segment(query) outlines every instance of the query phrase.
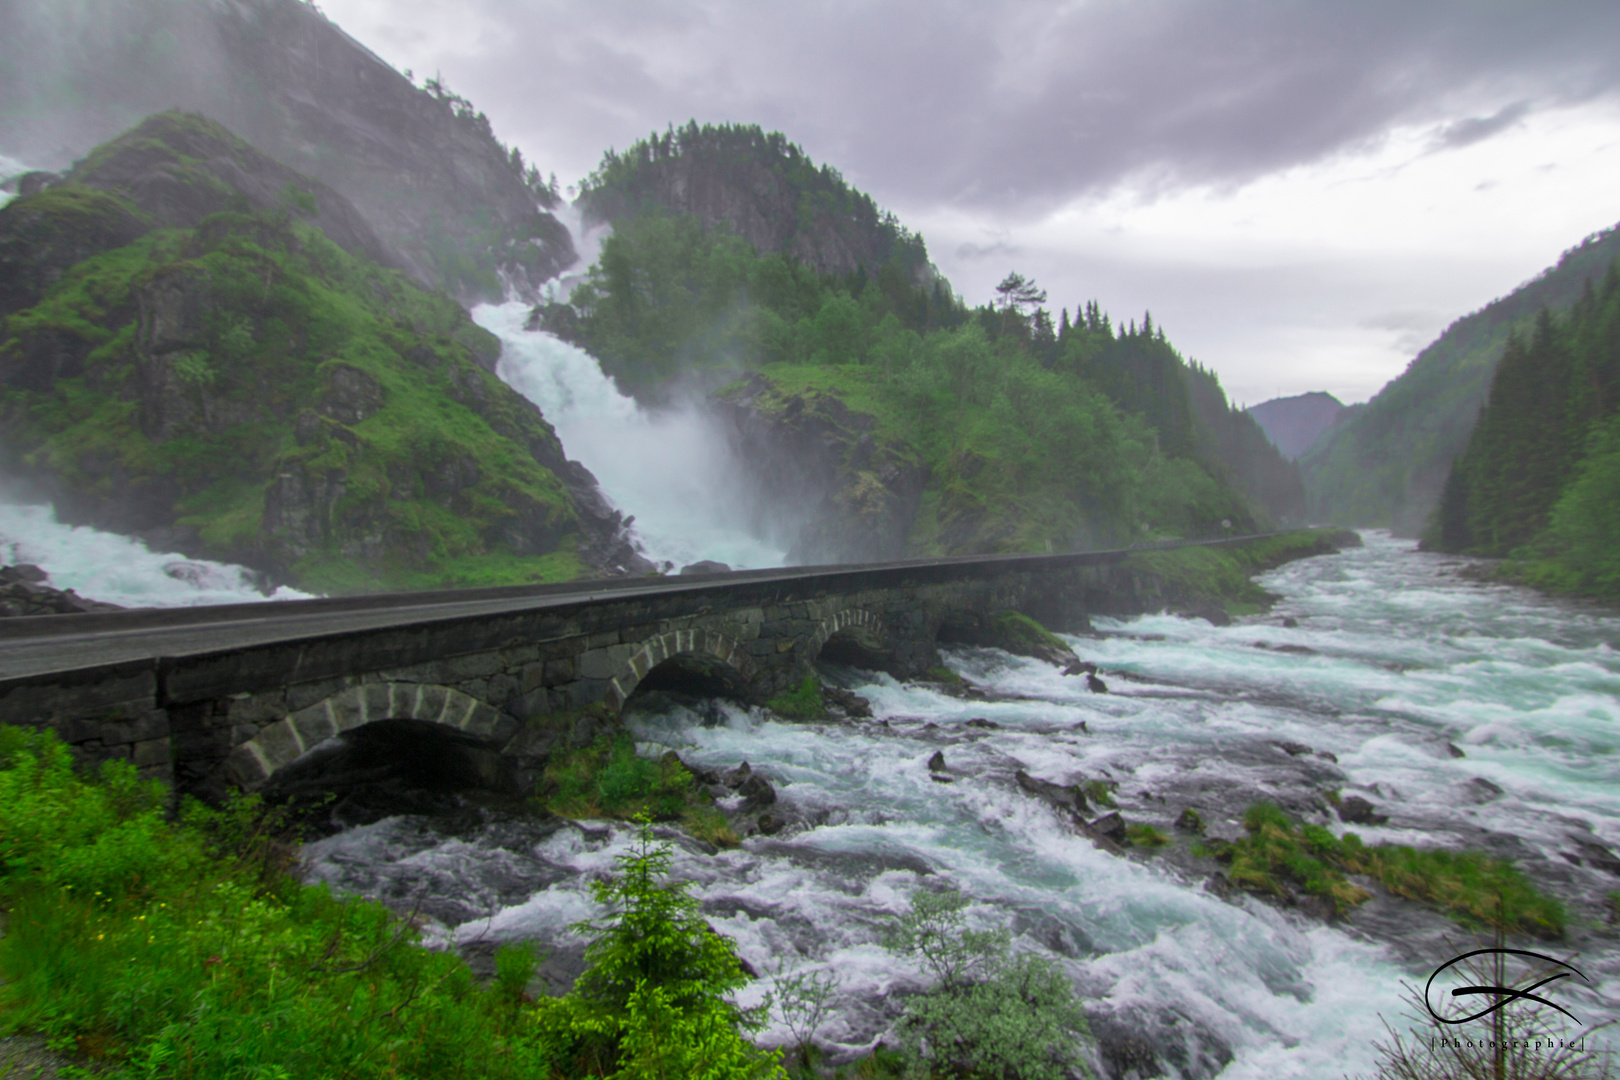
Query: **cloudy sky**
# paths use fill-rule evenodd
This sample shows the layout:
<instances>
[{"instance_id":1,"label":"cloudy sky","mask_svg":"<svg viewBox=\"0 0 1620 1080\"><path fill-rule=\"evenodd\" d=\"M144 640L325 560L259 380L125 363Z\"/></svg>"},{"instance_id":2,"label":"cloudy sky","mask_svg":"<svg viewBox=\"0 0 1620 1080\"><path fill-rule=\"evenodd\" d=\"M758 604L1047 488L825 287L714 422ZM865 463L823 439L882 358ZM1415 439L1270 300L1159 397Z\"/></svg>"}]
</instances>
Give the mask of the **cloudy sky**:
<instances>
[{"instance_id":1,"label":"cloudy sky","mask_svg":"<svg viewBox=\"0 0 1620 1080\"><path fill-rule=\"evenodd\" d=\"M1009 269L1034 277L1058 308L1096 299L1119 320L1150 311L1183 353L1215 369L1240 403L1325 388L1348 402L1369 398L1450 322L1529 279L1588 234L1620 222L1620 3L1269 0L1017 2L929 0L716 0L675 3L550 0L320 0L325 14L396 67L442 77L489 115L499 136L568 186L595 168L603 150L684 121L757 123L784 133L925 235L933 258L968 302L983 303Z\"/></svg>"}]
</instances>

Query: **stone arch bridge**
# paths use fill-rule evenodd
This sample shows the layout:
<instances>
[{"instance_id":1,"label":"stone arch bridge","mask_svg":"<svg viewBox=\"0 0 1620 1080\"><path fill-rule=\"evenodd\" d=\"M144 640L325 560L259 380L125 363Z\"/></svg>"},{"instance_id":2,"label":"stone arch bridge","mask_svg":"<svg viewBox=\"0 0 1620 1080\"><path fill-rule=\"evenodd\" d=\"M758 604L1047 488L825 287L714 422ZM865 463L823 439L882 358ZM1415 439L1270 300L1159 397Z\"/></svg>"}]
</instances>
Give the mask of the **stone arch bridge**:
<instances>
[{"instance_id":1,"label":"stone arch bridge","mask_svg":"<svg viewBox=\"0 0 1620 1080\"><path fill-rule=\"evenodd\" d=\"M254 789L328 739L382 720L434 725L464 743L487 779L520 783L560 739L578 741L589 732L561 730L598 702L616 711L649 679L656 685L675 669L757 702L798 682L826 652L907 676L938 663L936 645L1006 609L1022 611L1057 629L1083 629L1090 614L1157 609L1167 598L1118 551L1048 556L1004 556L602 582L4 620L0 625L0 722L51 726L87 760L121 758L185 791L217 796L230 786Z\"/></svg>"}]
</instances>

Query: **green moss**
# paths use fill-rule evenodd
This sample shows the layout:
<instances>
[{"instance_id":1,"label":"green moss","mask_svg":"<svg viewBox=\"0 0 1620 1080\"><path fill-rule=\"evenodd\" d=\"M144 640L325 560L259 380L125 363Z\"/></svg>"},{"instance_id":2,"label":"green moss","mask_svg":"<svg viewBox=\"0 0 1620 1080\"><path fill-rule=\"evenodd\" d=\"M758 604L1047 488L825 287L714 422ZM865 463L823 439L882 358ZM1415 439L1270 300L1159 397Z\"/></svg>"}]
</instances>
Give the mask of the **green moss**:
<instances>
[{"instance_id":1,"label":"green moss","mask_svg":"<svg viewBox=\"0 0 1620 1080\"><path fill-rule=\"evenodd\" d=\"M1033 647L1046 647L1065 652L1071 651L1068 645L1047 630L1037 620L1015 611L1003 611L994 616L992 622L996 633L1007 641Z\"/></svg>"},{"instance_id":2,"label":"green moss","mask_svg":"<svg viewBox=\"0 0 1620 1080\"><path fill-rule=\"evenodd\" d=\"M960 685L965 683L964 679L957 673L947 668L939 666L933 666L926 670L925 677L931 681L953 685Z\"/></svg>"},{"instance_id":3,"label":"green moss","mask_svg":"<svg viewBox=\"0 0 1620 1080\"><path fill-rule=\"evenodd\" d=\"M1117 787L1117 782L1098 779L1088 779L1082 785L1082 789L1089 800L1099 806L1107 808L1117 808L1117 804L1113 794Z\"/></svg>"},{"instance_id":4,"label":"green moss","mask_svg":"<svg viewBox=\"0 0 1620 1080\"><path fill-rule=\"evenodd\" d=\"M812 674L792 688L766 701L766 706L769 710L786 719L802 721L826 720L827 712L822 698L820 680Z\"/></svg>"},{"instance_id":5,"label":"green moss","mask_svg":"<svg viewBox=\"0 0 1620 1080\"><path fill-rule=\"evenodd\" d=\"M1137 824L1127 827L1127 835L1130 843L1137 846L1151 848L1162 846L1168 843L1170 838L1154 827L1146 824Z\"/></svg>"},{"instance_id":6,"label":"green moss","mask_svg":"<svg viewBox=\"0 0 1620 1080\"><path fill-rule=\"evenodd\" d=\"M1472 927L1501 925L1506 930L1561 937L1565 919L1561 904L1539 893L1510 863L1476 852L1455 852L1398 845L1365 846L1354 832L1338 838L1320 825L1297 826L1278 806L1261 802L1248 808L1243 821L1249 835L1231 846L1229 878L1241 887L1265 894L1285 895L1285 880L1308 893L1328 898L1341 913L1369 898L1370 894L1345 880L1342 873L1361 873L1376 879L1393 894L1431 904Z\"/></svg>"},{"instance_id":7,"label":"green moss","mask_svg":"<svg viewBox=\"0 0 1620 1080\"><path fill-rule=\"evenodd\" d=\"M638 756L631 736L621 730L600 735L588 748L554 753L543 772L536 795L537 804L553 813L576 819L607 818L630 820L644 816L653 820L679 822L693 837L722 846L737 846L738 838L724 817L672 752L657 759ZM552 724L570 731L578 714L566 713L544 717L531 723ZM585 711L606 715L604 706L595 706Z\"/></svg>"}]
</instances>

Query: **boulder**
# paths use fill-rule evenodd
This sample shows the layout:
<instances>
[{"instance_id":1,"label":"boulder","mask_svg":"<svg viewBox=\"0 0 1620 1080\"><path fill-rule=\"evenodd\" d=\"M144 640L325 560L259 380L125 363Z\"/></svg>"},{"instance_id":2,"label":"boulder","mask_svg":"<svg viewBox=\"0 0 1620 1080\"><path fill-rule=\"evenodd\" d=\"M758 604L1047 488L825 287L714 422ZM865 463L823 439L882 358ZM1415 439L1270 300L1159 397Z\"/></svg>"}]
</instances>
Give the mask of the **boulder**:
<instances>
[{"instance_id":1,"label":"boulder","mask_svg":"<svg viewBox=\"0 0 1620 1080\"><path fill-rule=\"evenodd\" d=\"M1086 795L1079 785L1065 786L1032 777L1023 770L1016 770L1014 779L1022 789L1034 795L1055 808L1075 816L1089 812L1090 808Z\"/></svg>"},{"instance_id":2,"label":"boulder","mask_svg":"<svg viewBox=\"0 0 1620 1080\"><path fill-rule=\"evenodd\" d=\"M866 698L851 691L831 686L823 686L821 691L824 702L840 709L850 718L869 718L873 715L870 703Z\"/></svg>"},{"instance_id":3,"label":"boulder","mask_svg":"<svg viewBox=\"0 0 1620 1080\"><path fill-rule=\"evenodd\" d=\"M1199 835L1205 833L1205 825L1197 811L1189 807L1184 809L1175 821L1175 829Z\"/></svg>"},{"instance_id":4,"label":"boulder","mask_svg":"<svg viewBox=\"0 0 1620 1080\"><path fill-rule=\"evenodd\" d=\"M727 564L710 560L702 560L683 567L680 571L680 575L702 575L728 573L733 569Z\"/></svg>"},{"instance_id":5,"label":"boulder","mask_svg":"<svg viewBox=\"0 0 1620 1080\"><path fill-rule=\"evenodd\" d=\"M1377 813L1372 803L1358 796L1350 796L1341 800L1337 809L1340 820L1347 824L1372 825L1382 825L1388 821L1387 815Z\"/></svg>"},{"instance_id":6,"label":"boulder","mask_svg":"<svg viewBox=\"0 0 1620 1080\"><path fill-rule=\"evenodd\" d=\"M1127 827L1123 817L1115 811L1102 815L1089 824L1089 828L1108 840L1117 845L1123 846L1127 840Z\"/></svg>"},{"instance_id":7,"label":"boulder","mask_svg":"<svg viewBox=\"0 0 1620 1080\"><path fill-rule=\"evenodd\" d=\"M927 766L930 772L947 772L947 766L942 751L937 751L928 759Z\"/></svg>"}]
</instances>

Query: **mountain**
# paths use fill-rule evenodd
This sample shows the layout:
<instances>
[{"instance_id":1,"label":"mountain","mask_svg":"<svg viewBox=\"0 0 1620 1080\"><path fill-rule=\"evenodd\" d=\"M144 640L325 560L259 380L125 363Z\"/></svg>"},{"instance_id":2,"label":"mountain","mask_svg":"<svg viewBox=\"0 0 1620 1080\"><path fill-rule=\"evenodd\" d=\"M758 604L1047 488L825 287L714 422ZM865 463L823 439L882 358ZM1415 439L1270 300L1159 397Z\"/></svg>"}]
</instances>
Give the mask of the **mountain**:
<instances>
[{"instance_id":1,"label":"mountain","mask_svg":"<svg viewBox=\"0 0 1620 1080\"><path fill-rule=\"evenodd\" d=\"M636 142L622 154L611 150L583 185L579 203L588 221L618 222L649 210L694 215L706 229L724 226L762 253L781 253L823 275L875 274L892 263L913 284L931 285L936 277L921 237L906 231L890 213L880 211L871 198L848 185L835 168L815 165L801 149L777 132L765 132L756 125L698 125L695 121Z\"/></svg>"},{"instance_id":2,"label":"mountain","mask_svg":"<svg viewBox=\"0 0 1620 1080\"><path fill-rule=\"evenodd\" d=\"M167 111L95 150L57 182L0 208L0 465L52 501L63 520L139 535L190 555L243 563L281 581L323 593L563 579L594 573L651 569L631 553L619 515L608 507L589 472L568 459L540 412L492 374L501 346L452 300L381 264L388 251L342 194L277 162L204 116Z\"/></svg>"},{"instance_id":3,"label":"mountain","mask_svg":"<svg viewBox=\"0 0 1620 1080\"><path fill-rule=\"evenodd\" d=\"M19 0L7 5L0 48L0 151L38 167L59 169L151 113L176 107L210 116L273 157L331 187L354 204L393 253L392 259L420 283L470 301L504 299L504 279L530 293L575 258L567 230L544 210L556 202L535 169L495 140L486 117L435 79L420 89L326 19L312 3L293 0Z\"/></svg>"},{"instance_id":4,"label":"mountain","mask_svg":"<svg viewBox=\"0 0 1620 1080\"><path fill-rule=\"evenodd\" d=\"M1313 445L1321 435L1338 422L1346 407L1329 393L1317 391L1286 398L1278 398L1250 407L1247 411L1259 425L1270 441L1289 460L1296 459Z\"/></svg>"},{"instance_id":5,"label":"mountain","mask_svg":"<svg viewBox=\"0 0 1620 1080\"><path fill-rule=\"evenodd\" d=\"M1596 233L1563 254L1558 263L1516 291L1455 322L1367 404L1349 407L1340 423L1301 457L1312 520L1359 526L1389 527L1401 535L1418 536L1434 512L1453 461L1465 448L1509 335L1529 333L1539 309L1565 310L1577 300L1589 279L1599 279L1620 251L1620 227Z\"/></svg>"},{"instance_id":6,"label":"mountain","mask_svg":"<svg viewBox=\"0 0 1620 1080\"><path fill-rule=\"evenodd\" d=\"M1620 262L1615 262L1597 288L1588 287L1563 318L1541 309L1529 334L1510 336L1484 408L1466 447L1448 476L1435 525L1425 534L1423 547L1509 557L1507 575L1549 588L1608 597L1620 596L1620 546L1614 541L1620 522Z\"/></svg>"}]
</instances>

